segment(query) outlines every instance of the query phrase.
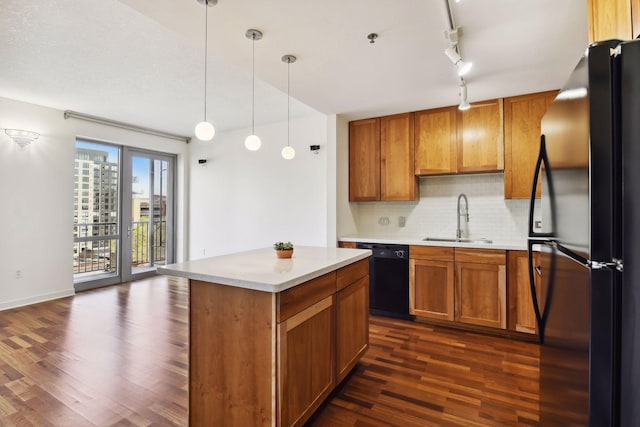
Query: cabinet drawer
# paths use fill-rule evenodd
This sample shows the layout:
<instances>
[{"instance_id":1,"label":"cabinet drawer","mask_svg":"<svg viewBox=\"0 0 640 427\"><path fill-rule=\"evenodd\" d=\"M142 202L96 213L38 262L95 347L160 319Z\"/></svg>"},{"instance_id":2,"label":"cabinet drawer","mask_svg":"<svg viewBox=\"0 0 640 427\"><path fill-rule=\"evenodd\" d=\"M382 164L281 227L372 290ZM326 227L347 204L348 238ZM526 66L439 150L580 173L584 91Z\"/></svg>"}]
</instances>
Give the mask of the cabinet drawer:
<instances>
[{"instance_id":1,"label":"cabinet drawer","mask_svg":"<svg viewBox=\"0 0 640 427\"><path fill-rule=\"evenodd\" d=\"M336 289L336 271L333 271L301 285L293 287L278 294L278 322L282 322L310 306L335 293Z\"/></svg>"},{"instance_id":2,"label":"cabinet drawer","mask_svg":"<svg viewBox=\"0 0 640 427\"><path fill-rule=\"evenodd\" d=\"M456 263L460 262L465 263L493 264L498 265L506 265L506 250L482 249L455 248L455 259Z\"/></svg>"},{"instance_id":3,"label":"cabinet drawer","mask_svg":"<svg viewBox=\"0 0 640 427\"><path fill-rule=\"evenodd\" d=\"M449 247L427 246L412 245L410 248L410 259L425 259L437 261L453 261L454 257L454 247Z\"/></svg>"},{"instance_id":4,"label":"cabinet drawer","mask_svg":"<svg viewBox=\"0 0 640 427\"><path fill-rule=\"evenodd\" d=\"M356 242L351 242L339 241L338 243L338 247L343 248L350 248L355 249L356 247Z\"/></svg>"},{"instance_id":5,"label":"cabinet drawer","mask_svg":"<svg viewBox=\"0 0 640 427\"><path fill-rule=\"evenodd\" d=\"M337 284L336 291L340 291L356 281L361 278L368 275L369 271L369 259L367 258L349 265L345 267L341 268L337 271Z\"/></svg>"}]
</instances>

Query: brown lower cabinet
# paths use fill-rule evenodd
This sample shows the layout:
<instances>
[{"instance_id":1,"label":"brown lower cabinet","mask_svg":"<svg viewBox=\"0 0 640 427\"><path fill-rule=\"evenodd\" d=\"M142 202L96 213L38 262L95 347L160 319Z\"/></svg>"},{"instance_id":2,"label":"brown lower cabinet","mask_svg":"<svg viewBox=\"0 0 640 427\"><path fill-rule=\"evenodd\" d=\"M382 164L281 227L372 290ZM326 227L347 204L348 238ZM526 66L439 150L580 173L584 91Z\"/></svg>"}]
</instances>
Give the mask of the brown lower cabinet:
<instances>
[{"instance_id":1,"label":"brown lower cabinet","mask_svg":"<svg viewBox=\"0 0 640 427\"><path fill-rule=\"evenodd\" d=\"M336 383L340 383L347 375L368 349L369 327L368 317L369 309L369 279L368 276L359 279L345 288L338 291L336 297Z\"/></svg>"},{"instance_id":2,"label":"brown lower cabinet","mask_svg":"<svg viewBox=\"0 0 640 427\"><path fill-rule=\"evenodd\" d=\"M502 329L506 329L507 323L506 296L506 252L501 250L485 250L456 248L455 307L455 320L459 322Z\"/></svg>"},{"instance_id":3,"label":"brown lower cabinet","mask_svg":"<svg viewBox=\"0 0 640 427\"><path fill-rule=\"evenodd\" d=\"M338 247L343 248L356 248L356 242L351 242L339 241L338 243Z\"/></svg>"},{"instance_id":4,"label":"brown lower cabinet","mask_svg":"<svg viewBox=\"0 0 640 427\"><path fill-rule=\"evenodd\" d=\"M290 290L290 296L286 291L280 294L280 314L282 319L283 313L298 312L278 324L277 342L279 347L278 356L278 426L302 426L336 386L352 369L368 348L369 336L369 291L368 258L339 269L336 273L326 275ZM287 310L289 299L295 306L300 300L304 306L319 298L323 298L303 310Z\"/></svg>"},{"instance_id":5,"label":"brown lower cabinet","mask_svg":"<svg viewBox=\"0 0 640 427\"><path fill-rule=\"evenodd\" d=\"M302 425L309 415L313 413L334 388L334 337L333 316L334 304L332 295L305 309L278 325L278 341L280 350L278 356L278 394L279 398L278 425L285 426Z\"/></svg>"},{"instance_id":6,"label":"brown lower cabinet","mask_svg":"<svg viewBox=\"0 0 640 427\"><path fill-rule=\"evenodd\" d=\"M535 334L537 330L536 318L531 295L527 251L508 251L508 276L509 314L508 329L520 332ZM534 274L536 293L539 294L540 278L538 274ZM533 255L533 261L535 266L539 266L539 253L535 252Z\"/></svg>"},{"instance_id":7,"label":"brown lower cabinet","mask_svg":"<svg viewBox=\"0 0 640 427\"><path fill-rule=\"evenodd\" d=\"M507 327L506 251L500 250L410 246L410 313L418 317L444 320L503 329Z\"/></svg>"},{"instance_id":8,"label":"brown lower cabinet","mask_svg":"<svg viewBox=\"0 0 640 427\"><path fill-rule=\"evenodd\" d=\"M189 374L189 426L302 426L336 386L349 372L368 348L369 298L368 259L364 259L279 293L272 293L200 281L191 279L189 287L189 323L190 331Z\"/></svg>"},{"instance_id":9,"label":"brown lower cabinet","mask_svg":"<svg viewBox=\"0 0 640 427\"><path fill-rule=\"evenodd\" d=\"M410 314L430 318L442 320L454 320L454 248L418 246L410 246Z\"/></svg>"}]
</instances>

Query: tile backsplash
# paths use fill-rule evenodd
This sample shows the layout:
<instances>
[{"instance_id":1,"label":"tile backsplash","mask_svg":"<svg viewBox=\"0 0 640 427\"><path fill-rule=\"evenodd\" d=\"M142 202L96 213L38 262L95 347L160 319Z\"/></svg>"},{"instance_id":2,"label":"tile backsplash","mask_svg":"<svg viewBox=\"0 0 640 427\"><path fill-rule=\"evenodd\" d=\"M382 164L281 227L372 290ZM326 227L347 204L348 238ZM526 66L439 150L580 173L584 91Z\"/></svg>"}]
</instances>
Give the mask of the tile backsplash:
<instances>
[{"instance_id":1,"label":"tile backsplash","mask_svg":"<svg viewBox=\"0 0 640 427\"><path fill-rule=\"evenodd\" d=\"M459 175L420 178L420 200L413 202L363 202L358 204L356 223L358 234L375 236L420 238L427 237L455 237L457 225L457 202L459 193L467 194L469 208L469 220L467 224L461 217L461 227L465 238L487 238L497 241L513 242L526 240L529 204L529 200L504 200L503 173L489 174ZM536 212L540 211L539 200L536 204ZM464 200L461 208L464 212Z\"/></svg>"}]
</instances>

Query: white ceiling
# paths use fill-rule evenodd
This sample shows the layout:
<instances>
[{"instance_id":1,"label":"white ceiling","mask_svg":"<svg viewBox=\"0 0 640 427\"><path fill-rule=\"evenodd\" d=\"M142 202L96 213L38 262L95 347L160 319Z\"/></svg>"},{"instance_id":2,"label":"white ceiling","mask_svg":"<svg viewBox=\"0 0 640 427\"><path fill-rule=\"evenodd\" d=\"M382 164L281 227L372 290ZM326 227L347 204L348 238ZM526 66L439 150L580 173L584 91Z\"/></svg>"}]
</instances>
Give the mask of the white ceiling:
<instances>
[{"instance_id":1,"label":"white ceiling","mask_svg":"<svg viewBox=\"0 0 640 427\"><path fill-rule=\"evenodd\" d=\"M448 25L443 0L218 0L218 5L209 9L209 65L208 116L220 131L251 126L251 41L243 36L249 27L264 31L264 38L256 43L256 121L258 125L287 119L286 66L280 59L283 54L295 54L299 60L291 66L292 116L306 115L315 110L327 114L342 114L354 119L456 104L458 91L454 68L443 52L448 45L443 34ZM194 0L52 0L43 1L2 0L0 19L0 96L61 109L67 109L190 136L195 123L203 119L203 79L204 7ZM470 101L527 93L560 87L587 45L586 0L451 0L456 24L464 31L461 45L463 58L475 64L467 80ZM380 35L375 44L370 44L365 36L373 31Z\"/></svg>"}]
</instances>

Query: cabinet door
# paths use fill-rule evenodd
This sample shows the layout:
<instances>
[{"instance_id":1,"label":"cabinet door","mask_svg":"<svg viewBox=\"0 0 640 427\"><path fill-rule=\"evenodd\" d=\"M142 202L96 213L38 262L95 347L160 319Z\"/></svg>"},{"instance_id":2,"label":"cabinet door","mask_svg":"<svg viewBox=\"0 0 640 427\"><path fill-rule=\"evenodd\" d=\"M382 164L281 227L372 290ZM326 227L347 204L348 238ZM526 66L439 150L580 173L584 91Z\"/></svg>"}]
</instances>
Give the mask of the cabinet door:
<instances>
[{"instance_id":1,"label":"cabinet door","mask_svg":"<svg viewBox=\"0 0 640 427\"><path fill-rule=\"evenodd\" d=\"M380 200L380 119L377 118L354 121L349 123L349 201L371 201Z\"/></svg>"},{"instance_id":2,"label":"cabinet door","mask_svg":"<svg viewBox=\"0 0 640 427\"><path fill-rule=\"evenodd\" d=\"M278 325L278 342L280 350L278 356L278 426L301 426L329 394L334 384L334 372L333 297L332 295L291 317Z\"/></svg>"},{"instance_id":3,"label":"cabinet door","mask_svg":"<svg viewBox=\"0 0 640 427\"><path fill-rule=\"evenodd\" d=\"M455 320L460 322L505 329L506 325L506 269L505 265L467 263L456 263L455 294Z\"/></svg>"},{"instance_id":4,"label":"cabinet door","mask_svg":"<svg viewBox=\"0 0 640 427\"><path fill-rule=\"evenodd\" d=\"M381 117L381 141L380 145L381 149L380 177L381 181L381 200L394 201L410 201L416 199L416 186L417 180L414 170L415 143L414 138L414 114L410 113Z\"/></svg>"},{"instance_id":5,"label":"cabinet door","mask_svg":"<svg viewBox=\"0 0 640 427\"><path fill-rule=\"evenodd\" d=\"M462 173L469 172L486 172L504 170L504 164L503 103L502 99L495 99L471 104L471 108L464 111L457 110L457 171Z\"/></svg>"},{"instance_id":6,"label":"cabinet door","mask_svg":"<svg viewBox=\"0 0 640 427\"><path fill-rule=\"evenodd\" d=\"M368 348L369 338L369 279L368 275L338 292L336 298L336 384L343 380L360 358Z\"/></svg>"},{"instance_id":7,"label":"cabinet door","mask_svg":"<svg viewBox=\"0 0 640 427\"><path fill-rule=\"evenodd\" d=\"M541 120L548 107L553 101L558 91L549 91L534 94L505 98L504 105L505 149L504 190L504 199L530 198L532 179L539 149L541 130ZM538 182L536 198L540 198L541 183Z\"/></svg>"},{"instance_id":8,"label":"cabinet door","mask_svg":"<svg viewBox=\"0 0 640 427\"><path fill-rule=\"evenodd\" d=\"M602 40L615 39L627 40L633 38L633 33L638 31L638 28L632 27L632 2L634 11L638 10L637 0L618 0L614 1L606 0L588 0L589 43Z\"/></svg>"},{"instance_id":9,"label":"cabinet door","mask_svg":"<svg viewBox=\"0 0 640 427\"><path fill-rule=\"evenodd\" d=\"M338 241L338 247L341 248L351 248L355 249L356 247L356 242L352 242Z\"/></svg>"},{"instance_id":10,"label":"cabinet door","mask_svg":"<svg viewBox=\"0 0 640 427\"><path fill-rule=\"evenodd\" d=\"M631 0L632 25L632 38L640 38L640 0Z\"/></svg>"},{"instance_id":11,"label":"cabinet door","mask_svg":"<svg viewBox=\"0 0 640 427\"><path fill-rule=\"evenodd\" d=\"M457 106L422 111L415 113L415 136L416 146L415 171L416 175L430 175L455 173L457 168L456 151L456 118Z\"/></svg>"},{"instance_id":12,"label":"cabinet door","mask_svg":"<svg viewBox=\"0 0 640 427\"><path fill-rule=\"evenodd\" d=\"M537 330L536 318L532 300L529 281L528 260L526 251L509 251L508 256L508 277L509 311L508 328L511 330L535 334ZM539 290L540 282L538 274L534 274L536 292L539 296ZM534 266L539 266L539 253L534 253L533 258Z\"/></svg>"},{"instance_id":13,"label":"cabinet door","mask_svg":"<svg viewBox=\"0 0 640 427\"><path fill-rule=\"evenodd\" d=\"M418 259L410 259L410 313L414 315L444 320L454 320L454 263L446 261L437 261Z\"/></svg>"}]
</instances>

